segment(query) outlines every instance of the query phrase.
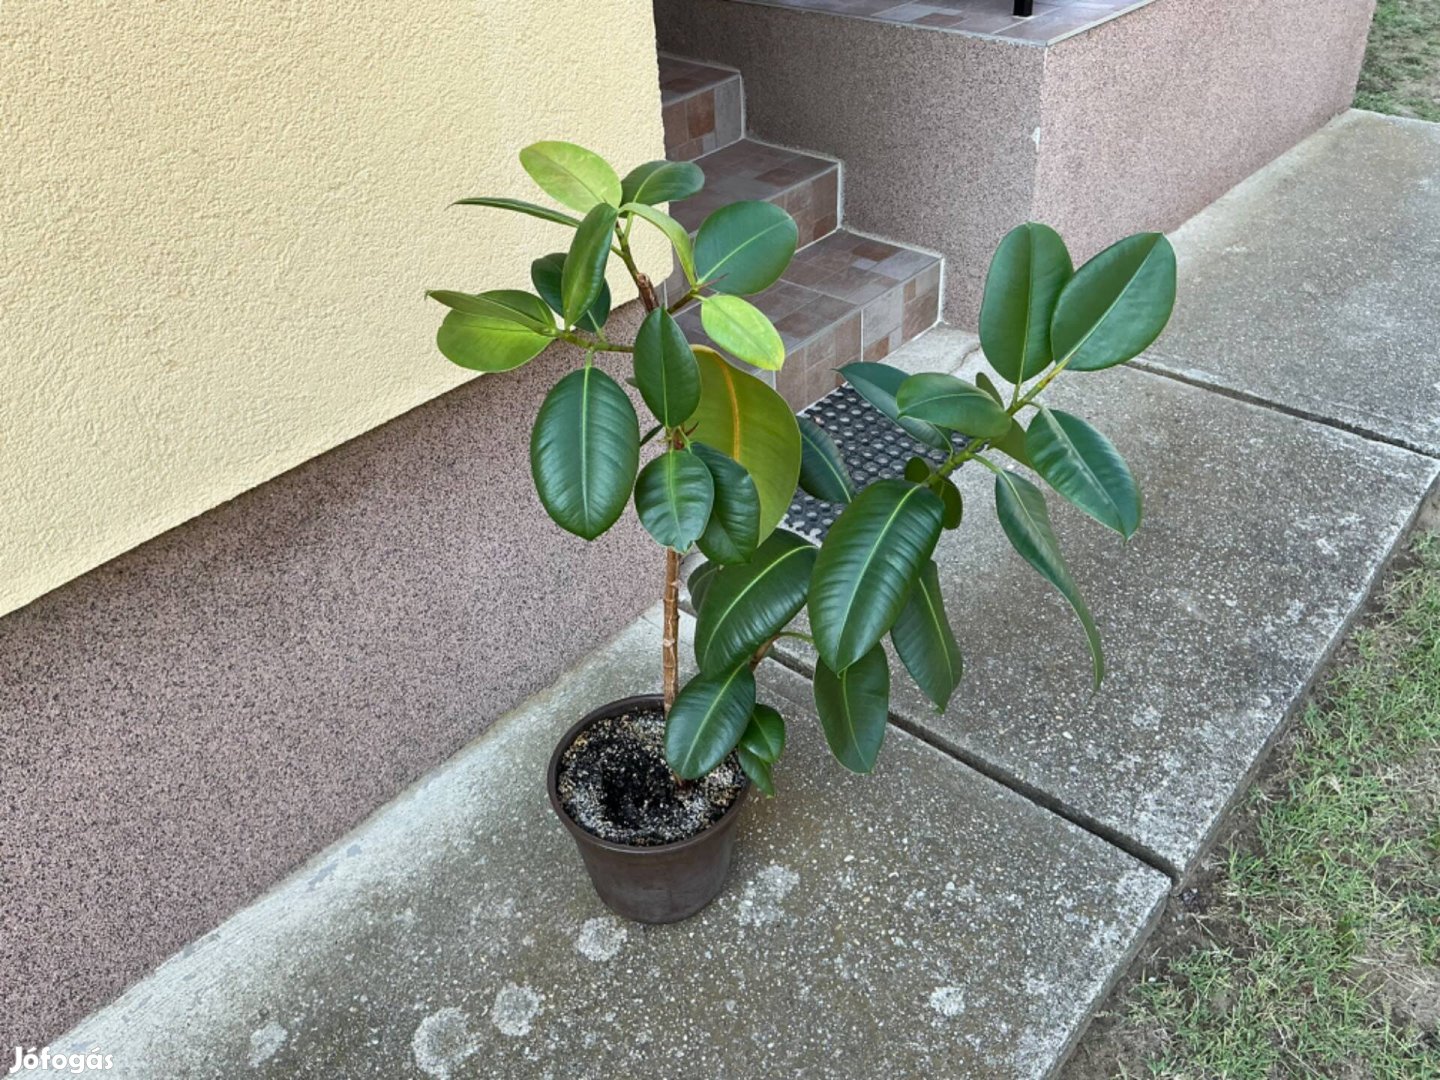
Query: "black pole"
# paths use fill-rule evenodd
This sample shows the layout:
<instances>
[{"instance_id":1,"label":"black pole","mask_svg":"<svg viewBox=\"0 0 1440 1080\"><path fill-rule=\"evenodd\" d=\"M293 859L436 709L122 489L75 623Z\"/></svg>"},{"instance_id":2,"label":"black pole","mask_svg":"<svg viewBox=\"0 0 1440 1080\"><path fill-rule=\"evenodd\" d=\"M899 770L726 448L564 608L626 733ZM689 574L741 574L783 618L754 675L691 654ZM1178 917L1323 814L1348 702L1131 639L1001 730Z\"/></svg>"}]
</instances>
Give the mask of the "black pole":
<instances>
[{"instance_id":1,"label":"black pole","mask_svg":"<svg viewBox=\"0 0 1440 1080\"><path fill-rule=\"evenodd\" d=\"M1017 17L1029 17L1033 15L1033 0L1015 0L1013 13Z\"/></svg>"}]
</instances>

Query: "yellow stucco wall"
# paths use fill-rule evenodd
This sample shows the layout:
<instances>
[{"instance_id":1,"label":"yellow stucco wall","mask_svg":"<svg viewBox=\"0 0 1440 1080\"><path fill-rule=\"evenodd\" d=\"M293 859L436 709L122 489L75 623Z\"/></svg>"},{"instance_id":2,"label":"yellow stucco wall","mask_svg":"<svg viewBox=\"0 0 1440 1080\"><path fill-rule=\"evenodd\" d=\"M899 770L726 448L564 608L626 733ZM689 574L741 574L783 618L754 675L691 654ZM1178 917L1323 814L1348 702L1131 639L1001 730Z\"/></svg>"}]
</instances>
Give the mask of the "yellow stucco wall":
<instances>
[{"instance_id":1,"label":"yellow stucco wall","mask_svg":"<svg viewBox=\"0 0 1440 1080\"><path fill-rule=\"evenodd\" d=\"M374 0L101 4L98 0L6 0L0 7L0 536L0 614L230 497L451 388L467 377L433 350L440 309L422 297L424 287L526 287L530 259L568 244L569 230L496 211L445 207L464 194L503 194L540 198L514 157L519 147L540 137L580 141L624 168L663 154L651 0L521 0L410 4ZM646 243L641 262L663 272L662 247Z\"/></svg>"}]
</instances>

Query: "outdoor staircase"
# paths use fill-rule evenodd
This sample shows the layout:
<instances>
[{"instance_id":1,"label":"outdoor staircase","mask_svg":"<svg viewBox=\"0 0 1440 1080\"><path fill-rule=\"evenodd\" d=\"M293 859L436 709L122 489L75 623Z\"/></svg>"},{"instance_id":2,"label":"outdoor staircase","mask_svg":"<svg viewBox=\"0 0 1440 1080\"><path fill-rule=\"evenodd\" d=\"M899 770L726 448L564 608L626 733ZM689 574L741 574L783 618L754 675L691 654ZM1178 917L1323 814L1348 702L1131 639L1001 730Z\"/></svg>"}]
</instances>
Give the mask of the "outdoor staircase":
<instances>
[{"instance_id":1,"label":"outdoor staircase","mask_svg":"<svg viewBox=\"0 0 1440 1080\"><path fill-rule=\"evenodd\" d=\"M670 213L693 234L712 211L731 202L750 199L774 202L792 215L799 230L799 251L780 281L752 301L772 320L785 343L787 356L782 372L764 375L797 411L838 386L834 368L859 360L879 360L938 322L943 260L939 256L855 233L842 228L842 163L812 154L745 138L745 105L741 75L736 71L662 54L659 59L666 152L670 160L694 160L706 173L706 187L699 196L673 205ZM692 305L677 317L693 340L708 341L701 328L698 305ZM671 294L684 285L677 273L668 284Z\"/></svg>"}]
</instances>

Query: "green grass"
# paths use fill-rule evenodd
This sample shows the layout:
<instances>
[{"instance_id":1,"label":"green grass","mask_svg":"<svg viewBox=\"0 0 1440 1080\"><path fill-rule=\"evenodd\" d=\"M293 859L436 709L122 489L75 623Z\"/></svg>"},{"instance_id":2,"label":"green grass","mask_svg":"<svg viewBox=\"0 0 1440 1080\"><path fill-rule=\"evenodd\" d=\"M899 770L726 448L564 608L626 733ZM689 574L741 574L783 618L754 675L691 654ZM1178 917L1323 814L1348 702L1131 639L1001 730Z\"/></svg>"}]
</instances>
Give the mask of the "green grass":
<instances>
[{"instance_id":1,"label":"green grass","mask_svg":"<svg viewBox=\"0 0 1440 1080\"><path fill-rule=\"evenodd\" d=\"M1243 1080L1303 1077L1440 1079L1440 586L1440 537L1429 536L1414 544L1414 564L1387 588L1379 613L1355 637L1293 737L1277 749L1278 771L1254 790L1235 838L1213 863L1202 909L1170 920L1155 958L1084 1046L1070 1077L1155 1077Z\"/></svg>"},{"instance_id":2,"label":"green grass","mask_svg":"<svg viewBox=\"0 0 1440 1080\"><path fill-rule=\"evenodd\" d=\"M1440 0L1379 0L1375 15L1355 103L1361 108L1440 123Z\"/></svg>"}]
</instances>

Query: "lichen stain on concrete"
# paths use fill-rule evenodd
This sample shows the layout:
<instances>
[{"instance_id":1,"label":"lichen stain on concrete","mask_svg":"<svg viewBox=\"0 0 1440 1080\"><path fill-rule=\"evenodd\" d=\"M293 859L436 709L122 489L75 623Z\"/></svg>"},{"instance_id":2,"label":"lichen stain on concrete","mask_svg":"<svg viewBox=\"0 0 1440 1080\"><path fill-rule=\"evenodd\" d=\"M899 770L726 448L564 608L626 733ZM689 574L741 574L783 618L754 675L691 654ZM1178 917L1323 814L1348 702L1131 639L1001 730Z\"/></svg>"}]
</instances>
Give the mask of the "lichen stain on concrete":
<instances>
[{"instance_id":1,"label":"lichen stain on concrete","mask_svg":"<svg viewBox=\"0 0 1440 1080\"><path fill-rule=\"evenodd\" d=\"M585 921L576 940L576 947L578 951L592 961L603 962L612 959L622 948L628 937L628 930L614 918L598 917Z\"/></svg>"},{"instance_id":2,"label":"lichen stain on concrete","mask_svg":"<svg viewBox=\"0 0 1440 1080\"><path fill-rule=\"evenodd\" d=\"M250 1067L255 1068L267 1061L282 1047L288 1036L286 1028L276 1022L272 1021L251 1034L250 1041L250 1050L248 1060Z\"/></svg>"},{"instance_id":3,"label":"lichen stain on concrete","mask_svg":"<svg viewBox=\"0 0 1440 1080\"><path fill-rule=\"evenodd\" d=\"M759 927L772 925L780 921L785 914L780 904L798 884L800 880L798 873L785 866L773 864L760 871L745 887L740 900L737 916L740 925Z\"/></svg>"},{"instance_id":4,"label":"lichen stain on concrete","mask_svg":"<svg viewBox=\"0 0 1440 1080\"><path fill-rule=\"evenodd\" d=\"M475 1053L479 1046L479 1040L469 1029L468 1017L461 1009L448 1007L426 1017L417 1028L412 1039L412 1049L417 1067L425 1074L438 1080L449 1080L453 1070Z\"/></svg>"},{"instance_id":5,"label":"lichen stain on concrete","mask_svg":"<svg viewBox=\"0 0 1440 1080\"><path fill-rule=\"evenodd\" d=\"M953 986L937 987L929 996L929 1005L940 1017L948 1019L961 1015L965 1007L965 995L962 988Z\"/></svg>"},{"instance_id":6,"label":"lichen stain on concrete","mask_svg":"<svg viewBox=\"0 0 1440 1080\"><path fill-rule=\"evenodd\" d=\"M528 987L523 987L508 982L497 994L491 1013L491 1021L502 1034L513 1037L521 1037L530 1033L532 1023L542 1010L543 995Z\"/></svg>"}]
</instances>

